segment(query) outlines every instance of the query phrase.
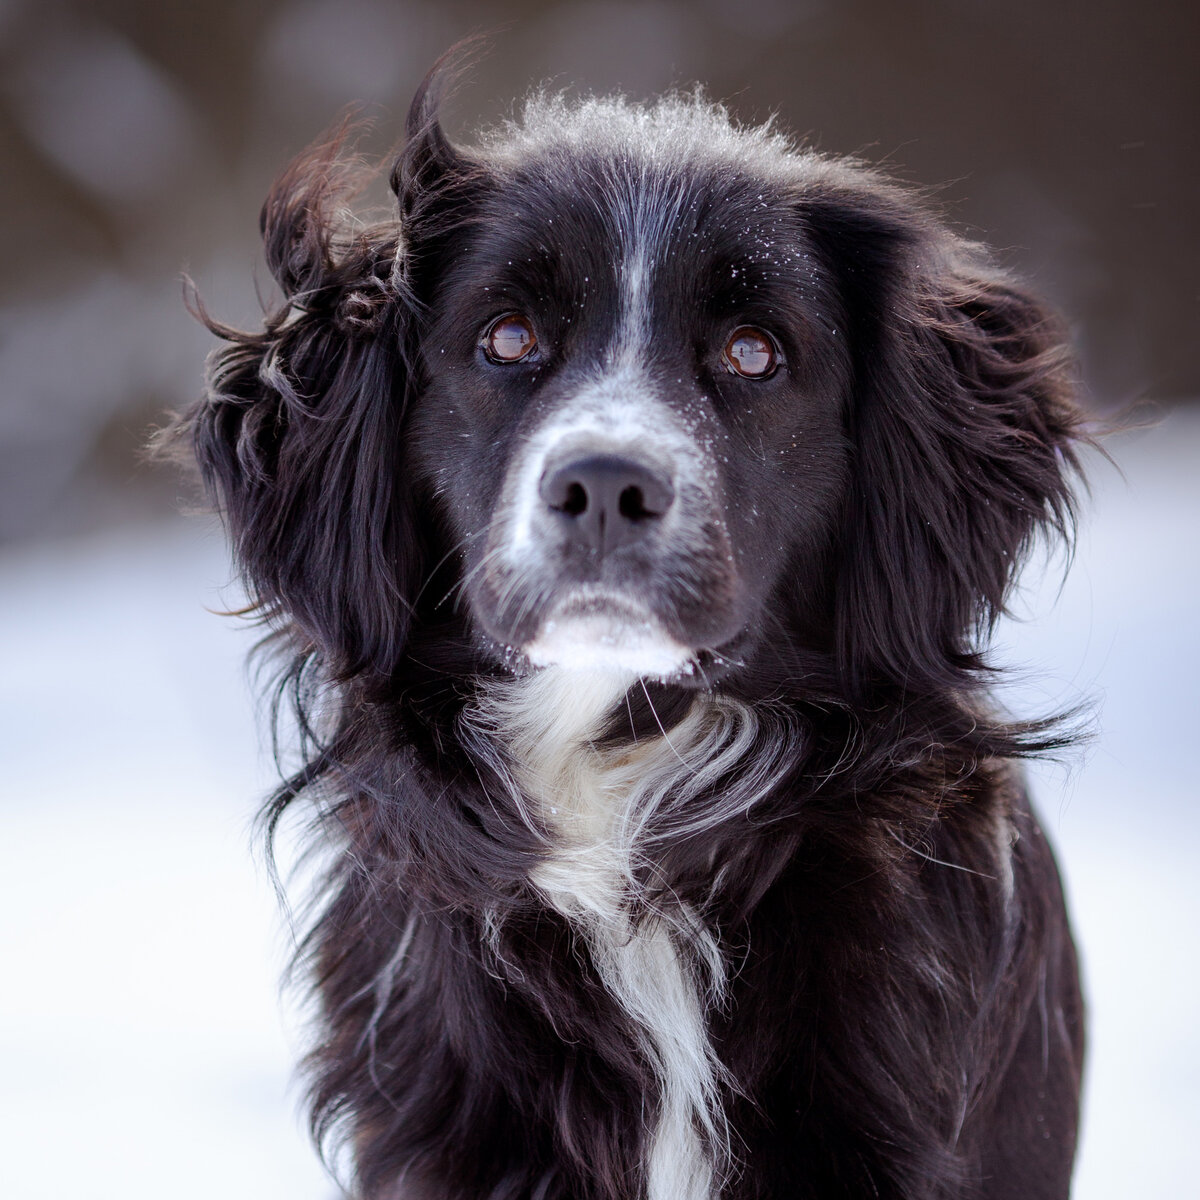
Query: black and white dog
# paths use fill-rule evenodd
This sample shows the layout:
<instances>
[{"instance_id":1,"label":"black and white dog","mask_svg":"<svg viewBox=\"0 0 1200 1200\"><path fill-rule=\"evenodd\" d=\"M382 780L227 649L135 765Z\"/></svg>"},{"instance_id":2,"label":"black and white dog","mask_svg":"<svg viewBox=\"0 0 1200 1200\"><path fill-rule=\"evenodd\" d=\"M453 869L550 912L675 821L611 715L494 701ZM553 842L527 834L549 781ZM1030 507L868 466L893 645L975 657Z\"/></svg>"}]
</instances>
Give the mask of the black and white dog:
<instances>
[{"instance_id":1,"label":"black and white dog","mask_svg":"<svg viewBox=\"0 0 1200 1200\"><path fill-rule=\"evenodd\" d=\"M374 225L357 222L345 207L353 174L337 141L300 158L277 183L262 214L267 256L284 298L256 333L220 327L205 397L178 425L227 521L251 596L286 648L308 763L273 799L269 821L303 800L336 854L304 954L320 997L320 1034L310 1061L315 1131L350 1146L356 1196L408 1200L735 1200L1067 1196L1075 1136L1083 1038L1076 963L1055 866L1011 760L1061 743L1055 725L1004 721L988 704L980 645L1033 538L1071 530L1070 482L1082 433L1069 357L1052 316L909 191L858 164L798 150L769 128L743 129L706 101L533 98L521 119L458 149L438 126L439 70L418 93L392 180L399 211Z\"/></svg>"}]
</instances>

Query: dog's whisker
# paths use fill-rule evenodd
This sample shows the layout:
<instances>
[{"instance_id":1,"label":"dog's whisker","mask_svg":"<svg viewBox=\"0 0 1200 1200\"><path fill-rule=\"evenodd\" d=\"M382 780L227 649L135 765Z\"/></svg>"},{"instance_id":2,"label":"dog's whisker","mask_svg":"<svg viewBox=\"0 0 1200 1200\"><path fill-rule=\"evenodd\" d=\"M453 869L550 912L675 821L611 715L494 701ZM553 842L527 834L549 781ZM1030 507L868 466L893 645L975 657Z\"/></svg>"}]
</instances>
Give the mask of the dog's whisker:
<instances>
[{"instance_id":1,"label":"dog's whisker","mask_svg":"<svg viewBox=\"0 0 1200 1200\"><path fill-rule=\"evenodd\" d=\"M427 573L424 581L412 601L412 606L414 610L440 569L455 555L460 555L473 540L487 533L487 525L465 535L449 549ZM438 607L448 598L449 594L439 603Z\"/></svg>"}]
</instances>

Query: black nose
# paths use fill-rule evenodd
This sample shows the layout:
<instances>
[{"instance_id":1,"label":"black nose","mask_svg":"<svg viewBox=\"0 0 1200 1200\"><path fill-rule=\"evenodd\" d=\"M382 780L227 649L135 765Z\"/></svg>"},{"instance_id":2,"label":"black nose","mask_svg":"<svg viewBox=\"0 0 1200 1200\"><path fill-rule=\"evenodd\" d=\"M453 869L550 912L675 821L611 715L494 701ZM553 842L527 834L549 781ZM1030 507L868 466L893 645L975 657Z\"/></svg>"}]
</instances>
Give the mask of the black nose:
<instances>
[{"instance_id":1,"label":"black nose","mask_svg":"<svg viewBox=\"0 0 1200 1200\"><path fill-rule=\"evenodd\" d=\"M565 521L573 538L588 549L603 555L622 545L641 539L667 514L674 500L675 493L670 479L663 473L637 460L610 454L588 454L575 457L559 465L551 464L543 475L539 487L540 494L549 509Z\"/></svg>"}]
</instances>

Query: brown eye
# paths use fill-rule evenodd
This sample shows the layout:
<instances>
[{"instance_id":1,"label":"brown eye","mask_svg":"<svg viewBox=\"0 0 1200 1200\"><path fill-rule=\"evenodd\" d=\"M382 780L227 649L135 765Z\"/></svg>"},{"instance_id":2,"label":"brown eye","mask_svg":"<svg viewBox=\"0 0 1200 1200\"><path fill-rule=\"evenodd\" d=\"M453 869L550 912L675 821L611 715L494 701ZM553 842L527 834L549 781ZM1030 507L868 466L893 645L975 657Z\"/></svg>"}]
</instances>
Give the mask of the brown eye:
<instances>
[{"instance_id":1,"label":"brown eye","mask_svg":"<svg viewBox=\"0 0 1200 1200\"><path fill-rule=\"evenodd\" d=\"M724 358L729 371L746 378L763 379L773 374L778 364L778 355L773 342L765 333L751 327L741 327L733 332L724 347Z\"/></svg>"},{"instance_id":2,"label":"brown eye","mask_svg":"<svg viewBox=\"0 0 1200 1200\"><path fill-rule=\"evenodd\" d=\"M537 337L529 320L519 314L510 314L495 321L486 331L482 341L483 349L490 360L497 363L515 363L530 356L537 348Z\"/></svg>"}]
</instances>

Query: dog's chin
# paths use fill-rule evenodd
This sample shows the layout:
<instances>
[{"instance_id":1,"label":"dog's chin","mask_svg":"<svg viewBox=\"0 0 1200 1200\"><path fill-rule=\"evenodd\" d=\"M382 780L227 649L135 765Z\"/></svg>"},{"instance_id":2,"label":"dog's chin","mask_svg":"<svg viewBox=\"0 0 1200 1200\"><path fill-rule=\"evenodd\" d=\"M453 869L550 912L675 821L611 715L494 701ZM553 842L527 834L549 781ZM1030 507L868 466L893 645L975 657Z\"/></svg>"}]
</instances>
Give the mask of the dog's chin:
<instances>
[{"instance_id":1,"label":"dog's chin","mask_svg":"<svg viewBox=\"0 0 1200 1200\"><path fill-rule=\"evenodd\" d=\"M651 680L670 681L691 675L696 666L697 652L674 638L654 615L647 610L622 600L586 598L581 597L555 608L543 622L535 637L522 648L531 666L584 671L611 671Z\"/></svg>"}]
</instances>

